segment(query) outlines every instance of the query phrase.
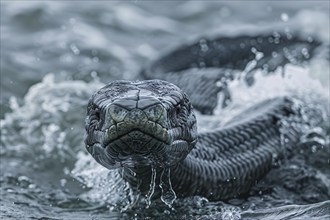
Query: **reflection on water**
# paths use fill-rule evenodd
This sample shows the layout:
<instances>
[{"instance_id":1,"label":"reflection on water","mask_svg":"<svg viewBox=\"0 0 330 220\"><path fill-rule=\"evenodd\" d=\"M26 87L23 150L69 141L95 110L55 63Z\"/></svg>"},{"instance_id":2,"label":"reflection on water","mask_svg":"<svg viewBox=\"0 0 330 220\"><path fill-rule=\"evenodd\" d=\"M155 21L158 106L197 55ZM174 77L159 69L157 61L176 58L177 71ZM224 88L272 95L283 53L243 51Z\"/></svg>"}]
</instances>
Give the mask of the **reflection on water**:
<instances>
[{"instance_id":1,"label":"reflection on water","mask_svg":"<svg viewBox=\"0 0 330 220\"><path fill-rule=\"evenodd\" d=\"M140 1L110 2L11 2L1 3L1 141L0 153L1 157L1 216L5 219L40 218L44 217L61 219L156 218L238 219L242 218L251 219L329 219L330 180L329 161L330 146L329 110L323 108L329 100L329 50L314 58L306 68L298 67L291 64L269 76L257 70L255 84L248 88L238 79L228 84L234 101L226 109L217 108L214 116L198 115L199 131L206 131L219 126L247 107L267 98L283 95L294 96L312 106L320 106L320 112L308 114L323 115L326 119L324 124L318 124L303 137L299 148L295 149L294 156L270 172L265 179L255 186L247 199L233 199L226 202L210 202L200 197L176 199L171 209L160 201L152 201L148 209L143 201L132 207L130 205L137 197L120 178L116 170L109 171L97 164L84 150L83 140L85 109L90 95L104 84L116 79L140 79L139 71L149 60L159 56L161 52L201 36L249 34L273 31L298 31L312 38L316 37L329 45L329 3L322 1L316 3L304 1L284 3L280 2L217 2L187 1L183 2L165 1L155 3Z\"/></svg>"}]
</instances>

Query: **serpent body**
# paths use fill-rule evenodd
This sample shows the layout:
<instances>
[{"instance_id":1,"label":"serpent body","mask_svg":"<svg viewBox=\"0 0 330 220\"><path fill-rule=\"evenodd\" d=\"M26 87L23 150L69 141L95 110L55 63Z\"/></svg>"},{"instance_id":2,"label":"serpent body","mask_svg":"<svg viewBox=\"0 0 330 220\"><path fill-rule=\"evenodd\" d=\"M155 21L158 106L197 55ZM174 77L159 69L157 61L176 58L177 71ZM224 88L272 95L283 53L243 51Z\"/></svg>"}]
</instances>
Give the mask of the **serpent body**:
<instances>
[{"instance_id":1,"label":"serpent body","mask_svg":"<svg viewBox=\"0 0 330 220\"><path fill-rule=\"evenodd\" d=\"M137 82L123 81L112 82L95 93L89 101L86 122L86 132L85 141L88 152L101 164L109 169L120 168L122 176L134 188L150 197L160 195L160 189L156 187L154 195L150 190L150 184L155 180L156 185L173 188L174 192L180 197L200 195L212 200L223 200L243 195L263 176L270 170L274 161L283 156L286 150L281 143L281 119L299 114L293 108L293 101L289 98L281 97L265 101L247 110L235 118L225 126L211 132L197 134L195 113L193 107L205 113L211 113L216 104L217 93L224 88L217 86L216 82L224 77L228 77L222 70L217 72L209 77L203 75L208 68L220 67L242 69L254 55L252 47L263 53L263 57L255 68L261 65L272 68L289 62L281 51L291 48L307 47L311 53L319 44L315 42L311 43L295 38L283 38L277 43L268 41L272 36L225 38L212 41L205 41L209 49L203 52L199 44L183 47L172 53L152 63L144 71L145 77L156 77L162 80L149 80ZM204 65L202 71L191 75L201 85L186 83L189 72L183 72L194 63L202 61ZM299 137L295 132L287 133L288 144L293 144L298 141ZM182 90L171 83L164 80L169 80L182 86ZM275 50L281 58L271 56ZM165 184L165 180L168 174L170 181ZM297 52L295 57L302 58Z\"/></svg>"}]
</instances>

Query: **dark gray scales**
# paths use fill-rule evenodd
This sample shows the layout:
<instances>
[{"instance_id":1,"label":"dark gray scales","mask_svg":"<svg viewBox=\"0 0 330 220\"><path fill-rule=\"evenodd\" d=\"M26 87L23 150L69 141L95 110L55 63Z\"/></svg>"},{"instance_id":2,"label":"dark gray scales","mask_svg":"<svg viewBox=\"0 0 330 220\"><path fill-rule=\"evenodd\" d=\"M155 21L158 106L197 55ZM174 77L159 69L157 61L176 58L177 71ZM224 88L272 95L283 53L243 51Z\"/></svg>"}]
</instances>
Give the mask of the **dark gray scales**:
<instances>
[{"instance_id":1,"label":"dark gray scales","mask_svg":"<svg viewBox=\"0 0 330 220\"><path fill-rule=\"evenodd\" d=\"M243 196L264 176L269 172L275 162L285 156L288 149L299 141L300 133L293 129L285 135L286 141L283 145L282 119L293 117L298 121L301 117L300 112L295 108L292 99L284 97L267 100L254 106L235 117L223 127L207 133L197 133L194 109L210 115L217 104L219 91L223 93L225 102L231 98L226 83L236 77L243 77L249 85L253 83L253 69L262 68L270 71L289 62L298 64L310 59L320 43L316 41L309 42L298 37L275 34L255 37L245 36L229 38L224 37L213 40L202 40L194 44L182 46L154 61L144 69L143 74L147 79L162 79L137 82L121 81L110 83L92 96L89 102L86 123L86 148L99 163L108 168L120 168L122 176L136 190L153 198L160 197L160 177L169 170L172 187L177 196L182 197L200 195L212 200L223 200ZM152 166L156 172L156 186L154 196L150 190L152 175ZM257 61L252 65L246 70L252 60Z\"/></svg>"}]
</instances>

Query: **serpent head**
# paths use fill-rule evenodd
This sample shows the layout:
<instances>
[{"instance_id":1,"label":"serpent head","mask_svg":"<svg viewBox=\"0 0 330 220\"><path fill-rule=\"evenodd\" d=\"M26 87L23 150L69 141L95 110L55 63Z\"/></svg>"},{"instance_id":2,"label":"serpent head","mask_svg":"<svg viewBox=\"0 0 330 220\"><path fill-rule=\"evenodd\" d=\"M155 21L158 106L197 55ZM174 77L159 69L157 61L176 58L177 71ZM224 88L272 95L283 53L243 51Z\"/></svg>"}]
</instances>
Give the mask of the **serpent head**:
<instances>
[{"instance_id":1,"label":"serpent head","mask_svg":"<svg viewBox=\"0 0 330 220\"><path fill-rule=\"evenodd\" d=\"M148 165L166 167L172 166L186 157L197 141L197 136L196 119L192 107L188 98L178 87L168 82L159 80L149 80L140 82L120 81L116 81L109 84L97 91L89 100L87 111L87 117L85 123L86 132L85 139L86 148L91 155L102 165L110 169L120 167L134 167L142 165Z\"/></svg>"}]
</instances>

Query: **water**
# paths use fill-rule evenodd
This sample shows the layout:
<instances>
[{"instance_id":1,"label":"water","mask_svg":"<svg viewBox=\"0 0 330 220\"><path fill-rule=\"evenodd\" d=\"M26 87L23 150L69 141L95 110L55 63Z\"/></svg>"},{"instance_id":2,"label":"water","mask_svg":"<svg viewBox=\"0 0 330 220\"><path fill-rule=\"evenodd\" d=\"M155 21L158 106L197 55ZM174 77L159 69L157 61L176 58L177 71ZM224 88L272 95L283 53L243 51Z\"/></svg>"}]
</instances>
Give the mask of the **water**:
<instances>
[{"instance_id":1,"label":"water","mask_svg":"<svg viewBox=\"0 0 330 220\"><path fill-rule=\"evenodd\" d=\"M176 199L165 179L166 201L171 207L160 201L151 201L149 209L145 198L138 197L120 177L120 173L114 170L109 171L97 164L85 151L83 143L84 120L87 101L91 94L106 83L116 79L138 79L140 70L146 62L164 51L201 36L227 35L256 33L273 29L288 32L300 31L308 35L311 40L316 36L329 45L329 1L291 1L287 3L272 1L255 2L195 1L160 1L156 4L147 1L63 2L14 1L1 3L1 147L0 206L2 219L151 219L319 219L330 218L329 125L329 110L323 109L329 102L329 75L328 51L316 57L304 68L290 64L268 76L260 70L255 71L256 83L250 88L238 79L228 84L234 101L225 109L218 107L214 116L197 115L199 131L206 131L220 126L247 107L265 99L282 95L291 95L302 101L316 111L304 113L308 117L315 116L313 127L298 126L307 132L301 139L301 144L293 149L295 155L282 162L252 189L247 199L233 199L226 202L212 202L200 197ZM258 61L257 57L246 68L246 72ZM326 120L322 124L318 120L320 115ZM303 51L306 57L309 51ZM151 183L152 189L156 183ZM263 56L255 51L256 55Z\"/></svg>"},{"instance_id":2,"label":"water","mask_svg":"<svg viewBox=\"0 0 330 220\"><path fill-rule=\"evenodd\" d=\"M147 193L146 198L147 206L149 207L151 204L151 199L154 193L155 189L156 172L156 168L152 167L152 172L151 181L148 194Z\"/></svg>"},{"instance_id":3,"label":"water","mask_svg":"<svg viewBox=\"0 0 330 220\"><path fill-rule=\"evenodd\" d=\"M160 187L162 192L161 199L163 202L171 208L174 201L175 201L176 197L176 195L173 189L172 189L170 177L170 169L168 168L164 168L164 169L162 172L160 180Z\"/></svg>"}]
</instances>

